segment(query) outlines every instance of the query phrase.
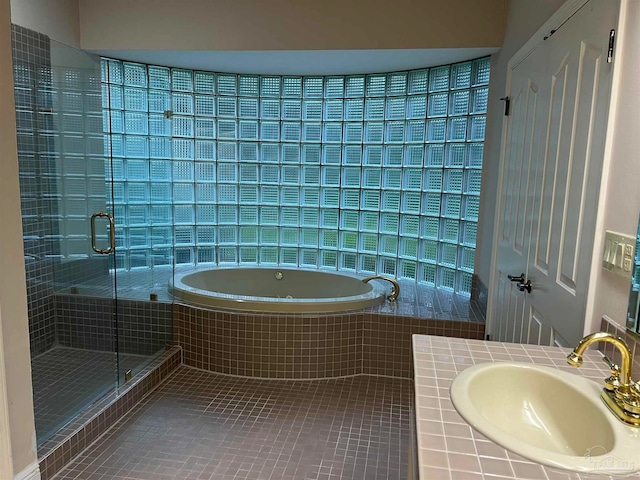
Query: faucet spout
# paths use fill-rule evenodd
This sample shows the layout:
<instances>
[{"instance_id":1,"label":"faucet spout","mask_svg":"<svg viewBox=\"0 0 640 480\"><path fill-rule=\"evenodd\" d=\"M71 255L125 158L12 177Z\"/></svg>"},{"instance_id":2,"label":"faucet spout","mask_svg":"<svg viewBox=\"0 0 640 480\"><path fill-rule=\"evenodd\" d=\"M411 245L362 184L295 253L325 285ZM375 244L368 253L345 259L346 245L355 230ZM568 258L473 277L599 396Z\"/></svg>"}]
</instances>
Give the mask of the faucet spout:
<instances>
[{"instance_id":1,"label":"faucet spout","mask_svg":"<svg viewBox=\"0 0 640 480\"><path fill-rule=\"evenodd\" d=\"M392 285L392 289L390 293L387 298L389 302L395 302L398 297L400 293L400 288L399 283L395 280L388 277L381 276L379 275L363 278L362 280L365 284L372 280L384 280L390 282Z\"/></svg>"},{"instance_id":2,"label":"faucet spout","mask_svg":"<svg viewBox=\"0 0 640 480\"><path fill-rule=\"evenodd\" d=\"M583 355L586 349L594 343L601 342L610 343L617 347L621 355L620 375L619 379L621 386L625 387L631 385L632 354L629 348L623 339L609 333L603 332L598 332L585 336L567 357L567 361L571 366L580 367L583 362Z\"/></svg>"}]
</instances>

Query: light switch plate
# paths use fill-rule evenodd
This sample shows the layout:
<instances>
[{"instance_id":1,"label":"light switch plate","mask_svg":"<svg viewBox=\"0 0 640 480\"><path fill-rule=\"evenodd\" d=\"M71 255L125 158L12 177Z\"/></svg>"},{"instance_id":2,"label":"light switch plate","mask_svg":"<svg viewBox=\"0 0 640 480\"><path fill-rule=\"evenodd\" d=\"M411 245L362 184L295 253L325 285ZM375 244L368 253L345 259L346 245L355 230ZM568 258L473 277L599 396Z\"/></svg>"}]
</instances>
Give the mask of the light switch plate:
<instances>
[{"instance_id":1,"label":"light switch plate","mask_svg":"<svg viewBox=\"0 0 640 480\"><path fill-rule=\"evenodd\" d=\"M610 231L606 231L604 249L603 253L602 268L607 270L613 273L627 278L631 278L633 270L634 258L634 253L636 241L635 237L630 236Z\"/></svg>"}]
</instances>

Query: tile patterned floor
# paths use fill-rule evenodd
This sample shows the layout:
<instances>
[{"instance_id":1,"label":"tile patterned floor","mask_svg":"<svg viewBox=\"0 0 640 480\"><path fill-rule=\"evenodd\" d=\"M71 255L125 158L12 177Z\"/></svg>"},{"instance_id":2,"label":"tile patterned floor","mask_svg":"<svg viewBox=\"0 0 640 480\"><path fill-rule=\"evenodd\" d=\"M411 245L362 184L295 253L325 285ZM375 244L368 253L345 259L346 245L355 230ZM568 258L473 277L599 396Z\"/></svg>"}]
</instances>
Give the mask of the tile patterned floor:
<instances>
[{"instance_id":1,"label":"tile patterned floor","mask_svg":"<svg viewBox=\"0 0 640 480\"><path fill-rule=\"evenodd\" d=\"M385 480L404 480L407 476L412 381L400 379L366 376L304 382L263 380L224 376L182 366L170 378L97 442L56 476L56 480L82 479L87 480L125 479L136 480L218 480L241 479L268 480L335 480L340 479Z\"/></svg>"},{"instance_id":2,"label":"tile patterned floor","mask_svg":"<svg viewBox=\"0 0 640 480\"><path fill-rule=\"evenodd\" d=\"M55 347L32 359L32 375L37 444L41 444L87 406L116 385L116 356L111 352L77 349L64 347ZM142 367L151 357L139 355L121 354L120 359L121 372Z\"/></svg>"}]
</instances>

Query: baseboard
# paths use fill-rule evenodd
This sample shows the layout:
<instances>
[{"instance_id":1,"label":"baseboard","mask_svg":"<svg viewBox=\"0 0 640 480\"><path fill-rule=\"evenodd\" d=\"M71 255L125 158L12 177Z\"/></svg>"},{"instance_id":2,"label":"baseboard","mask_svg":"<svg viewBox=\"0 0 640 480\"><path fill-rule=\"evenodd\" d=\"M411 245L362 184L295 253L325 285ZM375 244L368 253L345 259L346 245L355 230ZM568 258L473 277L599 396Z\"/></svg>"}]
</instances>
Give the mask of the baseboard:
<instances>
[{"instance_id":1,"label":"baseboard","mask_svg":"<svg viewBox=\"0 0 640 480\"><path fill-rule=\"evenodd\" d=\"M20 472L14 476L14 480L41 480L39 465L38 461L35 461L27 467Z\"/></svg>"}]
</instances>

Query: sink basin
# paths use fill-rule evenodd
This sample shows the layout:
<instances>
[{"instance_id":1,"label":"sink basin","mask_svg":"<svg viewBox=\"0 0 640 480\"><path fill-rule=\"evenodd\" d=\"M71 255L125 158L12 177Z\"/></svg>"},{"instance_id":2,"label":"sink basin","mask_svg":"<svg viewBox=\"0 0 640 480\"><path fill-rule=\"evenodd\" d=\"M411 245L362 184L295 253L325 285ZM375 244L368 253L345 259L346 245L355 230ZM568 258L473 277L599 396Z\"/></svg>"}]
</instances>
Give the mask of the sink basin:
<instances>
[{"instance_id":1,"label":"sink basin","mask_svg":"<svg viewBox=\"0 0 640 480\"><path fill-rule=\"evenodd\" d=\"M589 472L609 475L630 473L640 470L640 429L625 425L614 416L600 399L601 386L591 380L556 369L524 363L482 363L464 370L455 379L451 387L451 399L458 413L475 429L501 446L530 460L549 466L585 473Z\"/></svg>"}]
</instances>

